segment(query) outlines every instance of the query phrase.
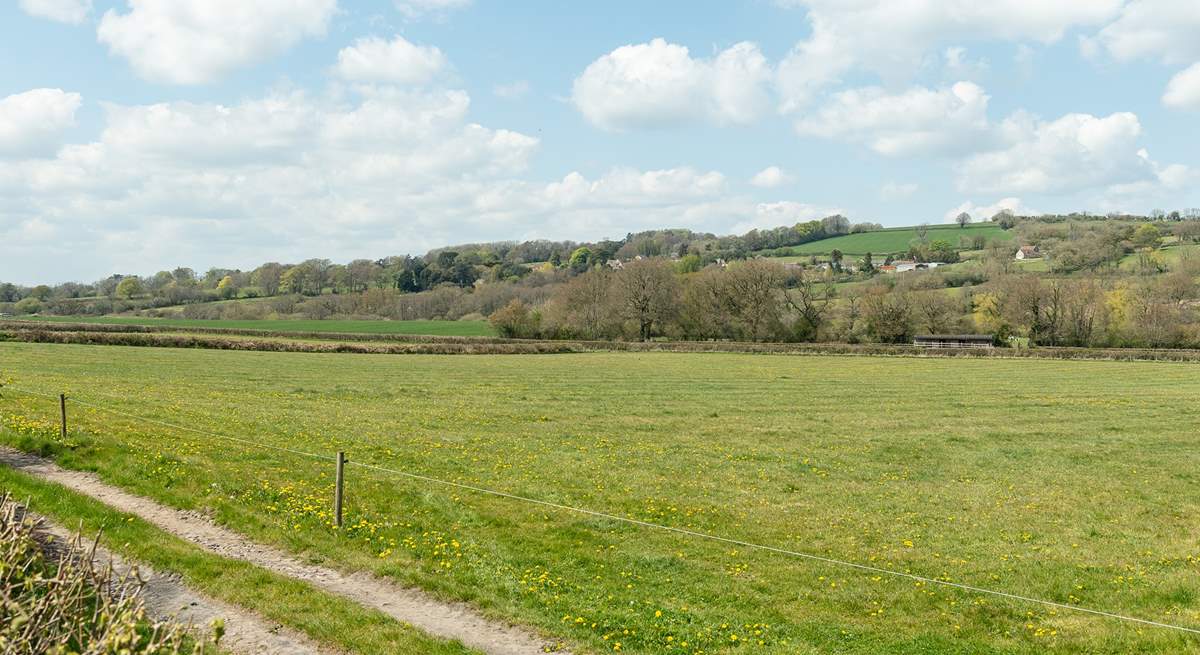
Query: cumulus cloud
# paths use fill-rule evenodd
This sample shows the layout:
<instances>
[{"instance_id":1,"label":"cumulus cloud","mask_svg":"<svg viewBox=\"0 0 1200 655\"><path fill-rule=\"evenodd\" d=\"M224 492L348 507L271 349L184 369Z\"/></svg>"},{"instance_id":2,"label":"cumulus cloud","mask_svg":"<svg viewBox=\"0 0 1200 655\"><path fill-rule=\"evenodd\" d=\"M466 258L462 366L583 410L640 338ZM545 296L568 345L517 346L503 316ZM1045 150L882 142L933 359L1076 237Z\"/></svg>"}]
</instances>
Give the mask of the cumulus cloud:
<instances>
[{"instance_id":1,"label":"cumulus cloud","mask_svg":"<svg viewBox=\"0 0 1200 655\"><path fill-rule=\"evenodd\" d=\"M894 95L877 86L839 92L817 112L797 119L796 130L800 135L826 138L839 138L864 144L880 154L891 156L955 152L978 148L980 139L986 139L988 130L987 107L989 98L981 87L971 82L958 82L949 88L935 89L917 87Z\"/></svg>"},{"instance_id":2,"label":"cumulus cloud","mask_svg":"<svg viewBox=\"0 0 1200 655\"><path fill-rule=\"evenodd\" d=\"M81 24L92 11L92 0L19 0L19 5L23 11L32 16L70 24Z\"/></svg>"},{"instance_id":3,"label":"cumulus cloud","mask_svg":"<svg viewBox=\"0 0 1200 655\"><path fill-rule=\"evenodd\" d=\"M139 75L147 80L177 84L197 84L210 82L237 68L257 62L285 51L303 38L323 35L337 6L337 0L260 0L250 3L239 0L180 0L172 2L153 0L129 0L129 10L126 14L111 9L104 14L97 31L99 41L108 46L111 53L127 59Z\"/></svg>"},{"instance_id":4,"label":"cumulus cloud","mask_svg":"<svg viewBox=\"0 0 1200 655\"><path fill-rule=\"evenodd\" d=\"M1097 51L1099 45L1115 59L1125 61L1141 58L1156 58L1167 64L1188 64L1200 59L1200 39L1195 38L1200 29L1200 12L1193 0L1131 0L1122 8L1119 17L1100 31L1093 39L1085 39L1082 46L1087 50Z\"/></svg>"},{"instance_id":5,"label":"cumulus cloud","mask_svg":"<svg viewBox=\"0 0 1200 655\"><path fill-rule=\"evenodd\" d=\"M337 72L343 79L360 82L386 82L404 84L425 84L447 67L447 60L441 50L433 46L416 45L398 35L389 41L376 37L358 39L352 46L342 49L338 54Z\"/></svg>"},{"instance_id":6,"label":"cumulus cloud","mask_svg":"<svg viewBox=\"0 0 1200 655\"><path fill-rule=\"evenodd\" d=\"M771 75L769 64L756 45L746 42L736 44L711 59L693 58L687 47L667 42L660 38L647 43L622 46L592 62L573 83L572 102L588 121L604 129L615 130L668 127L684 122L705 121L722 124L751 122L765 111L769 104L767 85Z\"/></svg>"},{"instance_id":7,"label":"cumulus cloud","mask_svg":"<svg viewBox=\"0 0 1200 655\"><path fill-rule=\"evenodd\" d=\"M793 201L780 201L782 202L762 203L755 204L752 213L733 226L733 232L744 232L754 229L762 229L794 224L817 219L836 214L845 213L842 209L831 207L824 207L811 204Z\"/></svg>"},{"instance_id":8,"label":"cumulus cloud","mask_svg":"<svg viewBox=\"0 0 1200 655\"><path fill-rule=\"evenodd\" d=\"M1169 107L1180 109L1200 110L1200 61L1186 69L1173 76L1169 82L1162 99L1163 103Z\"/></svg>"},{"instance_id":9,"label":"cumulus cloud","mask_svg":"<svg viewBox=\"0 0 1200 655\"><path fill-rule=\"evenodd\" d=\"M1079 26L1098 25L1116 15L1124 0L1061 0L1055 3L1036 0L995 0L988 2L973 0L947 0L943 3L915 2L897 3L891 0L787 0L784 5L805 9L812 28L810 36L796 44L778 67L782 109L794 112L810 104L821 89L838 80L852 70L863 69L880 75L890 81L905 79L922 65L928 48L973 41L1029 41L1051 43L1061 39L1067 30Z\"/></svg>"},{"instance_id":10,"label":"cumulus cloud","mask_svg":"<svg viewBox=\"0 0 1200 655\"><path fill-rule=\"evenodd\" d=\"M779 166L769 166L753 176L750 181L751 185L761 188L775 188L794 181L794 177L786 173Z\"/></svg>"},{"instance_id":11,"label":"cumulus cloud","mask_svg":"<svg viewBox=\"0 0 1200 655\"><path fill-rule=\"evenodd\" d=\"M943 217L943 223L954 223L958 215L964 212L970 215L975 222L987 221L1003 210L1008 210L1017 215L1036 215L1040 213L1033 210L1023 205L1021 199L1016 197L1007 197L989 205L977 205L970 201L966 201L954 208L947 210Z\"/></svg>"},{"instance_id":12,"label":"cumulus cloud","mask_svg":"<svg viewBox=\"0 0 1200 655\"><path fill-rule=\"evenodd\" d=\"M144 273L180 265L248 267L269 259L293 261L316 256L345 259L415 252L464 240L528 238L602 238L667 225L724 233L738 225L778 225L833 212L796 202L765 204L732 192L722 172L681 166L651 170L618 166L594 177L575 171L549 183L526 177L539 140L518 132L476 124L470 118L470 97L462 91L361 84L344 93L278 92L232 104L179 101L140 105L107 104L103 128L94 140L61 146L51 158L0 160L0 240L15 247L13 256L0 259L0 278L31 282L67 278L92 279L118 271ZM92 253L85 257L60 257L63 252Z\"/></svg>"},{"instance_id":13,"label":"cumulus cloud","mask_svg":"<svg viewBox=\"0 0 1200 655\"><path fill-rule=\"evenodd\" d=\"M1084 190L1147 182L1158 179L1160 167L1138 143L1142 130L1138 117L1133 113L1122 112L1103 117L1079 113L1069 114L1048 123L1023 114L1017 114L1005 121L1000 130L1008 142L1006 147L970 156L960 166L958 185L964 191L1011 193L1070 193Z\"/></svg>"},{"instance_id":14,"label":"cumulus cloud","mask_svg":"<svg viewBox=\"0 0 1200 655\"><path fill-rule=\"evenodd\" d=\"M0 157L29 157L52 154L60 144L64 132L75 124L75 114L83 101L79 93L71 93L58 89L42 88L8 96L0 100Z\"/></svg>"}]
</instances>

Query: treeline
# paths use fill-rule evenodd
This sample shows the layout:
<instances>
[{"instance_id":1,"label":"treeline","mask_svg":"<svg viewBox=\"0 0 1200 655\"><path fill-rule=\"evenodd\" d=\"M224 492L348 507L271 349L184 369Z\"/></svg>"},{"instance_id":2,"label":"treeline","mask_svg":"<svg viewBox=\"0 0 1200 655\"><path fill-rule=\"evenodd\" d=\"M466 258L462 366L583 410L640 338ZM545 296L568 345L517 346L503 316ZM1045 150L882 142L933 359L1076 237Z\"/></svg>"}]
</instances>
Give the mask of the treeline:
<instances>
[{"instance_id":1,"label":"treeline","mask_svg":"<svg viewBox=\"0 0 1200 655\"><path fill-rule=\"evenodd\" d=\"M877 223L852 224L845 216L835 215L826 218L768 230L753 230L741 236L718 236L686 230L658 230L626 235L624 239L582 243L562 241L493 242L436 249L423 256L395 256L377 260L359 259L342 265L327 259L311 259L290 265L271 261L251 270L213 268L201 274L185 266L143 277L117 274L90 284L74 282L26 287L0 282L0 312L27 314L93 315L205 303L241 298L266 298L290 295L312 297L361 293L374 289L413 294L449 287L469 289L480 284L521 281L536 272L549 273L563 269L570 275L610 261L627 261L639 257L685 258L694 270L717 261L743 259L762 249L790 246L857 231L881 229ZM342 312L341 302L309 304L315 311L328 304Z\"/></svg>"},{"instance_id":2,"label":"treeline","mask_svg":"<svg viewBox=\"0 0 1200 655\"><path fill-rule=\"evenodd\" d=\"M1200 273L1200 259L1187 258L1174 270L1164 275L1112 277L1041 277L1030 273L1008 272L1001 261L985 261L962 270L918 272L877 278L839 290L832 272L789 268L767 259L751 259L684 275L664 259L642 259L615 271L597 267L567 281L538 306L516 298L489 318L502 337L549 339L714 340L789 342L908 343L918 334L983 333L994 335L997 345L1029 345L1099 347L1200 347L1196 275Z\"/></svg>"}]
</instances>

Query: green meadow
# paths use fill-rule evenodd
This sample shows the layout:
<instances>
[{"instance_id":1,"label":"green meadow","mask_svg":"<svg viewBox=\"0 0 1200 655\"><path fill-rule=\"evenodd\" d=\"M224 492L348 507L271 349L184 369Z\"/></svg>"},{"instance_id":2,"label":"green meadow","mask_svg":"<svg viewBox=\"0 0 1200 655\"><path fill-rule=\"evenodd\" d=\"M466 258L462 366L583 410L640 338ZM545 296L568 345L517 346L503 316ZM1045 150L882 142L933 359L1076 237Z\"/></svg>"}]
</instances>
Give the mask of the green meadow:
<instances>
[{"instance_id":1,"label":"green meadow","mask_svg":"<svg viewBox=\"0 0 1200 655\"><path fill-rule=\"evenodd\" d=\"M370 465L857 564L1195 628L1200 627L1199 492L1200 376L1193 364L606 352L572 355L374 356L0 343L0 379L20 389L72 396L71 433L64 443L57 435L57 399L0 390L0 441L54 456L62 465L97 471L105 480L177 507L208 512L224 525L317 562L387 576L561 638L577 652L934 654L939 653L1200 653L1198 636L624 523L356 466ZM347 451L347 526L339 531L331 525L332 454ZM190 427L180 430L103 411L96 406Z\"/></svg>"},{"instance_id":2,"label":"green meadow","mask_svg":"<svg viewBox=\"0 0 1200 655\"><path fill-rule=\"evenodd\" d=\"M839 236L794 246L790 249L797 255L829 255L835 248L848 255L860 256L869 252L875 255L897 254L908 251L911 242L918 237L918 227L901 227ZM956 225L930 225L926 227L926 237L929 241L946 240L956 247L961 237L983 236L987 239L1013 239L1013 234L992 223L975 223L960 227Z\"/></svg>"},{"instance_id":3,"label":"green meadow","mask_svg":"<svg viewBox=\"0 0 1200 655\"><path fill-rule=\"evenodd\" d=\"M321 332L450 336L494 336L494 331L486 321L474 320L453 321L449 320L360 320L338 319L320 320L296 319L218 320L121 316L81 317L39 316L29 320L123 325L147 325L180 328L196 327L215 328L256 329L283 332Z\"/></svg>"}]
</instances>

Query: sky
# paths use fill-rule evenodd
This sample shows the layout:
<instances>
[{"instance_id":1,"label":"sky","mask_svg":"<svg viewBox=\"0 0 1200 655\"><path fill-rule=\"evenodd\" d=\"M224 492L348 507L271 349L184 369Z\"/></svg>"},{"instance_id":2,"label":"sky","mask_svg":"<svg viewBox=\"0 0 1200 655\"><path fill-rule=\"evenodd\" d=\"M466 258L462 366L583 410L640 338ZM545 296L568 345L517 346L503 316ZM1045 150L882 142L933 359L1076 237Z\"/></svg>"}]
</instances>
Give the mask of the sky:
<instances>
[{"instance_id":1,"label":"sky","mask_svg":"<svg viewBox=\"0 0 1200 655\"><path fill-rule=\"evenodd\" d=\"M460 0L0 0L0 206L0 280L25 284L93 280L116 273L145 275L179 266L249 269L268 261L375 259L459 243L497 240L618 238L638 230L678 227L724 234L791 224L835 213L888 226L946 222L964 210L980 221L1007 207L1019 213L1183 210L1200 202L1200 0L729 0L575 2Z\"/></svg>"}]
</instances>

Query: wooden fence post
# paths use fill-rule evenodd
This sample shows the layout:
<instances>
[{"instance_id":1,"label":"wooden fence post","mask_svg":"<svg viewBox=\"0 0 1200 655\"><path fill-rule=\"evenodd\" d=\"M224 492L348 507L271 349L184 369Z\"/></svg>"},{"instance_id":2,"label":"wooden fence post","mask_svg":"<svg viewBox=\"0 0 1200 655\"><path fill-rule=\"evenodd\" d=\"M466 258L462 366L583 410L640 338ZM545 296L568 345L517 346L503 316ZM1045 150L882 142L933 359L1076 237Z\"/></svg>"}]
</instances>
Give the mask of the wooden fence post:
<instances>
[{"instance_id":1,"label":"wooden fence post","mask_svg":"<svg viewBox=\"0 0 1200 655\"><path fill-rule=\"evenodd\" d=\"M336 527L341 528L343 524L343 498L344 466L346 459L344 451L338 451L336 457L336 469L335 488L334 509Z\"/></svg>"},{"instance_id":2,"label":"wooden fence post","mask_svg":"<svg viewBox=\"0 0 1200 655\"><path fill-rule=\"evenodd\" d=\"M67 435L67 421L66 398L65 394L60 394L60 432L62 440L66 441Z\"/></svg>"}]
</instances>

